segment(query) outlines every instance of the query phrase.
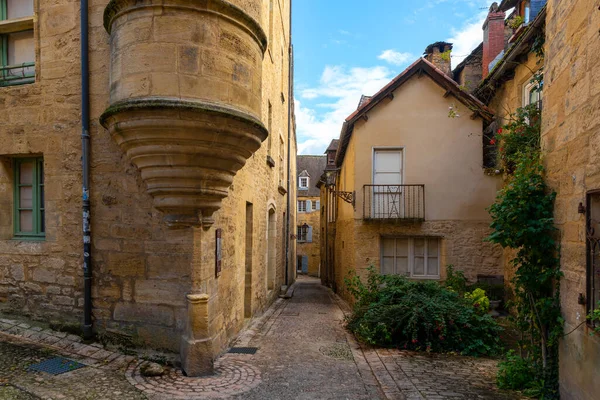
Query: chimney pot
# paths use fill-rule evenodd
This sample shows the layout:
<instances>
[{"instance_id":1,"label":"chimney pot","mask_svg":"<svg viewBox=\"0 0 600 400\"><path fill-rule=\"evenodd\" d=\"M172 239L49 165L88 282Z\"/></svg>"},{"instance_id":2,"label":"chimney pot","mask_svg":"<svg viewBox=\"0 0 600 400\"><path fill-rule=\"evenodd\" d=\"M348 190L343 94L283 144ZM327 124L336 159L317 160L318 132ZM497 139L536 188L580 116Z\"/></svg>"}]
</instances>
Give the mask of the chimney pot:
<instances>
[{"instance_id":1,"label":"chimney pot","mask_svg":"<svg viewBox=\"0 0 600 400\"><path fill-rule=\"evenodd\" d=\"M441 42L437 42L428 46L425 51L424 54L425 59L435 65L439 69L443 72L450 77L452 77L451 58L451 52L453 47L453 43Z\"/></svg>"},{"instance_id":2,"label":"chimney pot","mask_svg":"<svg viewBox=\"0 0 600 400\"><path fill-rule=\"evenodd\" d=\"M494 2L491 6L487 17L483 26L484 35L483 46L483 59L482 57L483 79L489 75L489 64L505 49L505 12L499 10L498 3Z\"/></svg>"}]
</instances>

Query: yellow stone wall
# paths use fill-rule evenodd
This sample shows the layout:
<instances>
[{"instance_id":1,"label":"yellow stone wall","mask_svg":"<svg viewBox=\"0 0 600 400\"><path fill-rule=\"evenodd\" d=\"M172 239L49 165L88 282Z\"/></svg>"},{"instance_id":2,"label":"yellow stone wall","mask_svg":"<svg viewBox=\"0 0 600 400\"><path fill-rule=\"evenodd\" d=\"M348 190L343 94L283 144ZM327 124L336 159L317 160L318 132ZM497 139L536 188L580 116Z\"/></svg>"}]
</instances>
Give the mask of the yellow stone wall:
<instances>
[{"instance_id":1,"label":"yellow stone wall","mask_svg":"<svg viewBox=\"0 0 600 400\"><path fill-rule=\"evenodd\" d=\"M109 0L90 0L91 135L92 139L91 172L93 301L96 330L130 335L141 344L179 352L180 339L188 320L185 294L193 290L210 295L210 324L214 338L214 353L220 352L244 324L246 204L253 204L252 310L259 313L277 296L284 279L287 196L281 191L287 184L287 171L282 180L280 159L287 163L288 103L291 97L288 88L289 0L274 0L271 14L268 1L231 1L259 22L269 39L269 46L262 63L262 84L259 115L265 126L271 126L270 137L237 174L212 227L206 230L201 228L167 229L136 169L97 120L109 105L109 66L111 59L108 34L103 25L103 12ZM29 85L0 88L0 138L2 142L0 180L0 307L44 320L61 319L82 320L82 264L81 189L79 2L66 0L35 0L36 82ZM38 242L12 240L12 183L11 156L44 155L46 183L46 240ZM268 210L273 210L275 219L276 265L272 284L266 283ZM215 231L223 229L223 253L222 276L214 278ZM185 35L187 25L162 24L151 29ZM295 168L296 140L292 135L291 197L295 199ZM291 240L288 277L291 284L295 276L295 246ZM295 208L293 199L290 234L295 232ZM146 65L153 60L131 60L133 67ZM273 169L266 164L267 153L277 161ZM134 40L143 40L146 30L138 29ZM199 56L199 64L219 62ZM145 82L137 82L135 90L145 87ZM270 125L268 109L269 102L273 111ZM159 79L151 85L166 83ZM121 90L119 97L129 95Z\"/></svg>"},{"instance_id":2,"label":"yellow stone wall","mask_svg":"<svg viewBox=\"0 0 600 400\"><path fill-rule=\"evenodd\" d=\"M584 215L578 214L578 204L585 201L586 192L600 188L600 37L598 30L600 23L600 5L597 0L549 0L546 28L546 46L542 143L549 184L558 193L555 208L555 218L561 239L561 268L564 274L561 285L561 302L565 324L565 332L570 332L583 322L586 314L586 307L578 304L579 293L586 293L586 225ZM560 377L561 399L594 399L600 392L600 382L597 375L600 370L600 338L596 335L589 336L589 330L584 324L560 342Z\"/></svg>"},{"instance_id":3,"label":"yellow stone wall","mask_svg":"<svg viewBox=\"0 0 600 400\"><path fill-rule=\"evenodd\" d=\"M310 210L306 212L298 212L297 217L297 227L306 224L312 227L312 242L297 242L297 256L308 256L308 275L316 277L320 277L321 259L320 253L321 231L320 216L321 210ZM320 197L305 197L300 194L297 200L310 200L313 205L318 201L320 202ZM298 259L297 269L301 272L302 266Z\"/></svg>"},{"instance_id":4,"label":"yellow stone wall","mask_svg":"<svg viewBox=\"0 0 600 400\"><path fill-rule=\"evenodd\" d=\"M356 122L340 171L338 191L356 192L356 207L338 199L335 246L335 278L337 289L346 299L350 297L344 290L344 279L353 268L360 276L366 278L368 267L373 266L376 271L380 270L381 236L432 236L441 238L440 270L442 281L446 275L446 265L451 264L463 271L471 281L475 281L478 275L496 275L502 273L502 248L483 241L489 234L490 218L485 209L493 203L501 181L500 177L487 176L482 167L483 151L481 143L482 120L469 118L466 108L452 96L445 98L443 89L425 76L420 78L414 77L394 92L393 100L385 99L369 113L369 120ZM372 183L372 169L373 151L375 147L404 147L404 184L425 184L425 223L394 222L368 222L363 219L363 186ZM448 107L457 104L463 108L462 117L452 119L448 117Z\"/></svg>"}]
</instances>

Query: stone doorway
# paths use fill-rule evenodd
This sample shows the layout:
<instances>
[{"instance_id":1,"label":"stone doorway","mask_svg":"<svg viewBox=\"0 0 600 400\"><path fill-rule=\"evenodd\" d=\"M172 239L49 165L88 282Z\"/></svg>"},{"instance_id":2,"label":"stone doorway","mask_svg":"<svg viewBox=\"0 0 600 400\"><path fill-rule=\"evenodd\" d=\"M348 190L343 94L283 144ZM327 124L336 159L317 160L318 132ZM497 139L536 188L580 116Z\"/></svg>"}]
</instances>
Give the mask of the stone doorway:
<instances>
[{"instance_id":1,"label":"stone doorway","mask_svg":"<svg viewBox=\"0 0 600 400\"><path fill-rule=\"evenodd\" d=\"M277 242L277 235L276 214L274 209L270 209L268 216L268 246L267 255L267 286L268 290L273 290L275 286L276 262L277 256L276 252L277 248L276 244Z\"/></svg>"},{"instance_id":2,"label":"stone doorway","mask_svg":"<svg viewBox=\"0 0 600 400\"><path fill-rule=\"evenodd\" d=\"M245 285L244 308L244 314L245 318L252 318L252 274L253 270L252 266L253 244L253 203L246 203L246 219L245 242Z\"/></svg>"}]
</instances>

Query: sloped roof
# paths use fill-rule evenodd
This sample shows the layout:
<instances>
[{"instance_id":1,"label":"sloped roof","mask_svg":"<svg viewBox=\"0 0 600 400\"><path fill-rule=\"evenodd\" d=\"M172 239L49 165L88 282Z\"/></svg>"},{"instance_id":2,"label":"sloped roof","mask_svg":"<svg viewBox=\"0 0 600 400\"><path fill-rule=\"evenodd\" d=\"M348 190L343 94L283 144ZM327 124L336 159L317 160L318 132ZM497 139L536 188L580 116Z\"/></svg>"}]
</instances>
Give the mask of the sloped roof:
<instances>
[{"instance_id":1,"label":"sloped roof","mask_svg":"<svg viewBox=\"0 0 600 400\"><path fill-rule=\"evenodd\" d=\"M426 75L450 94L454 95L458 100L466 106L477 116L489 121L493 119L493 112L488 108L479 100L472 95L460 88L458 84L435 66L424 58L420 58L378 92L373 97L347 118L343 125L340 137L340 147L337 154L336 161L337 168L341 166L352 134L354 129L354 124L368 112L379 104L382 100L391 96L393 92L415 75Z\"/></svg>"},{"instance_id":2,"label":"sloped roof","mask_svg":"<svg viewBox=\"0 0 600 400\"><path fill-rule=\"evenodd\" d=\"M372 96L361 95L361 96L357 109L361 108L362 106L372 98Z\"/></svg>"},{"instance_id":3,"label":"sloped roof","mask_svg":"<svg viewBox=\"0 0 600 400\"><path fill-rule=\"evenodd\" d=\"M309 176L309 186L308 190L297 190L298 197L320 197L320 191L316 186L327 165L327 157L322 155L297 155L297 171L299 172L299 176Z\"/></svg>"},{"instance_id":4,"label":"sloped roof","mask_svg":"<svg viewBox=\"0 0 600 400\"><path fill-rule=\"evenodd\" d=\"M483 52L483 42L478 45L461 63L456 66L452 73L453 73L454 78L456 79L457 75L465 68L468 63L477 58L481 59Z\"/></svg>"},{"instance_id":5,"label":"sloped roof","mask_svg":"<svg viewBox=\"0 0 600 400\"><path fill-rule=\"evenodd\" d=\"M336 151L338 150L339 146L339 139L333 139L328 147L325 152Z\"/></svg>"}]
</instances>

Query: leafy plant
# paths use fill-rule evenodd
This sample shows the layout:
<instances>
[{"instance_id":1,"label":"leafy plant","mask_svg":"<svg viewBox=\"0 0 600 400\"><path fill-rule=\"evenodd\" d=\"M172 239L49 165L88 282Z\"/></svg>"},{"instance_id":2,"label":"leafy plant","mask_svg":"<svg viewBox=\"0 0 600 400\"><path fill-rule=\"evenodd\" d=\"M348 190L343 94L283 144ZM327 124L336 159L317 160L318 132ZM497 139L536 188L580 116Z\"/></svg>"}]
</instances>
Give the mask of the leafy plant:
<instances>
[{"instance_id":1,"label":"leafy plant","mask_svg":"<svg viewBox=\"0 0 600 400\"><path fill-rule=\"evenodd\" d=\"M499 363L497 377L497 381L498 387L502 389L519 390L529 389L536 378L536 374L532 360L521 357L512 350L507 353L505 360Z\"/></svg>"},{"instance_id":2,"label":"leafy plant","mask_svg":"<svg viewBox=\"0 0 600 400\"><path fill-rule=\"evenodd\" d=\"M535 371L535 381L541 383L540 396L546 399L558 399L558 341L562 334L563 321L560 313L559 294L559 281L561 277L559 262L559 247L555 237L556 231L553 218L556 193L549 189L544 180L544 169L541 161L540 148L541 119L539 110L534 105L518 110L509 123L499 130L500 156L509 180L489 210L493 220L491 227L493 231L487 240L517 251L516 256L511 262L515 269L514 284L514 297L511 308L516 312L515 321L523 336L521 342L522 358L530 361Z\"/></svg>"},{"instance_id":3,"label":"leafy plant","mask_svg":"<svg viewBox=\"0 0 600 400\"><path fill-rule=\"evenodd\" d=\"M490 306L490 301L486 294L484 290L480 288L476 288L473 292L465 294L465 298L468 299L481 315L489 312Z\"/></svg>"},{"instance_id":4,"label":"leafy plant","mask_svg":"<svg viewBox=\"0 0 600 400\"><path fill-rule=\"evenodd\" d=\"M407 349L436 352L455 352L467 355L494 355L499 353L501 348L499 334L502 330L490 316L480 313L470 300L444 287L436 282L424 282L410 281L406 277L394 275L380 276L371 267L366 285L352 272L345 281L348 289L356 298L353 313L348 320L348 327L362 340L372 345L395 346Z\"/></svg>"},{"instance_id":5,"label":"leafy plant","mask_svg":"<svg viewBox=\"0 0 600 400\"><path fill-rule=\"evenodd\" d=\"M599 301L597 306L598 307L591 311L587 317L587 318L594 327L592 334L596 333L600 334L600 301Z\"/></svg>"},{"instance_id":6,"label":"leafy plant","mask_svg":"<svg viewBox=\"0 0 600 400\"><path fill-rule=\"evenodd\" d=\"M521 16L515 16L515 17L510 20L509 19L508 25L513 29L518 29L525 21L523 17Z\"/></svg>"},{"instance_id":7,"label":"leafy plant","mask_svg":"<svg viewBox=\"0 0 600 400\"><path fill-rule=\"evenodd\" d=\"M444 283L445 287L450 290L458 293L462 295L467 292L467 288L468 282L465 276L463 271L455 270L455 267L452 265L447 265L447 277Z\"/></svg>"}]
</instances>

